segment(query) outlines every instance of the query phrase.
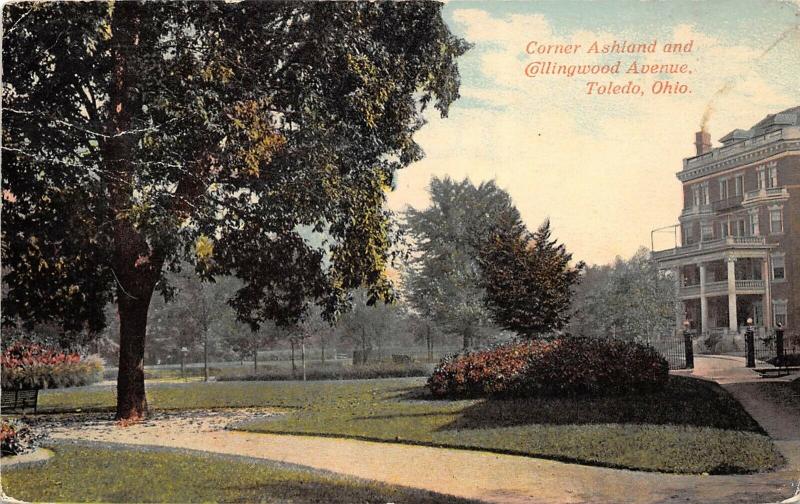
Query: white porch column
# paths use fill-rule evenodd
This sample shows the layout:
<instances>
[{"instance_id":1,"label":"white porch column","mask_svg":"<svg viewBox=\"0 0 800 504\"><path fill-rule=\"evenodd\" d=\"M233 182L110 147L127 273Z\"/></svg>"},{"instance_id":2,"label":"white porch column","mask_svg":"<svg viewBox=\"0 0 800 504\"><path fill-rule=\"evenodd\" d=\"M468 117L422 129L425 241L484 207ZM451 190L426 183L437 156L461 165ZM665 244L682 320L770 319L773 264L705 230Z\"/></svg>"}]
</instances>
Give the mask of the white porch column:
<instances>
[{"instance_id":1,"label":"white porch column","mask_svg":"<svg viewBox=\"0 0 800 504\"><path fill-rule=\"evenodd\" d=\"M772 327L773 323L772 308L771 285L771 265L769 253L766 253L762 263L762 278L764 281L765 289L765 293L763 297L763 306L764 326L768 329Z\"/></svg>"},{"instance_id":2,"label":"white porch column","mask_svg":"<svg viewBox=\"0 0 800 504\"><path fill-rule=\"evenodd\" d=\"M737 310L736 284L735 269L735 264L736 258L731 256L727 257L727 269L728 277L727 281L729 318L729 329L734 332L738 331Z\"/></svg>"},{"instance_id":3,"label":"white porch column","mask_svg":"<svg viewBox=\"0 0 800 504\"><path fill-rule=\"evenodd\" d=\"M708 301L706 295L706 265L703 263L699 263L700 296L701 320L700 330L703 332L708 332Z\"/></svg>"}]
</instances>

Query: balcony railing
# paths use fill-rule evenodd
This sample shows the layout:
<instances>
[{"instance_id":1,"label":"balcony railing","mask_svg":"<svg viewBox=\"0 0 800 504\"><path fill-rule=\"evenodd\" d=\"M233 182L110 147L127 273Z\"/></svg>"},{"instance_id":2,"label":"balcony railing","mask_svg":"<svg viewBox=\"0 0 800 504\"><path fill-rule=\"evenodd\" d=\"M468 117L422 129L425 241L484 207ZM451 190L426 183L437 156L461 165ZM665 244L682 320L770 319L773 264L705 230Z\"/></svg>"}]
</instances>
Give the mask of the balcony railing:
<instances>
[{"instance_id":1,"label":"balcony railing","mask_svg":"<svg viewBox=\"0 0 800 504\"><path fill-rule=\"evenodd\" d=\"M714 211L720 211L725 210L736 207L741 205L743 200L743 195L737 195L728 198L712 202L711 206Z\"/></svg>"},{"instance_id":2,"label":"balcony railing","mask_svg":"<svg viewBox=\"0 0 800 504\"><path fill-rule=\"evenodd\" d=\"M766 200L789 198L788 190L784 187L775 187L773 188L764 188L752 191L747 191L742 202L744 204L748 204L760 202Z\"/></svg>"},{"instance_id":3,"label":"balcony railing","mask_svg":"<svg viewBox=\"0 0 800 504\"><path fill-rule=\"evenodd\" d=\"M745 279L743 280L736 280L735 287L737 292L748 291L762 292L766 289L764 280L752 279ZM705 288L706 295L711 295L724 294L728 292L728 282L725 280L706 283ZM681 287L680 292L681 297L700 297L700 284L685 286Z\"/></svg>"},{"instance_id":4,"label":"balcony railing","mask_svg":"<svg viewBox=\"0 0 800 504\"><path fill-rule=\"evenodd\" d=\"M744 290L750 290L761 291L765 289L765 284L764 280L759 280L751 279L749 280L736 280L736 287L737 291Z\"/></svg>"},{"instance_id":5,"label":"balcony railing","mask_svg":"<svg viewBox=\"0 0 800 504\"><path fill-rule=\"evenodd\" d=\"M653 259L660 260L668 259L684 255L708 251L722 250L730 248L759 248L767 245L764 237L756 236L730 236L725 238L715 240L705 241L665 250L653 252Z\"/></svg>"},{"instance_id":6,"label":"balcony railing","mask_svg":"<svg viewBox=\"0 0 800 504\"><path fill-rule=\"evenodd\" d=\"M771 132L723 147L716 148L707 153L691 158L684 159L684 170L688 170L732 156L766 144L780 140L792 140L797 138L797 128L785 128L780 130Z\"/></svg>"}]
</instances>

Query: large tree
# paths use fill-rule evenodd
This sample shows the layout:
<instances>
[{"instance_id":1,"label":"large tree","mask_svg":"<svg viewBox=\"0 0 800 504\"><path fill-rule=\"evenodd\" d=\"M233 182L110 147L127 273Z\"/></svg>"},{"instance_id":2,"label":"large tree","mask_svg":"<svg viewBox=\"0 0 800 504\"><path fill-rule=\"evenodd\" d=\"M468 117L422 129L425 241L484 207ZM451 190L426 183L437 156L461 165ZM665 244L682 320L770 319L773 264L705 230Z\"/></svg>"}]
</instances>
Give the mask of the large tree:
<instances>
[{"instance_id":1,"label":"large tree","mask_svg":"<svg viewBox=\"0 0 800 504\"><path fill-rule=\"evenodd\" d=\"M423 125L422 110L432 104L443 116L458 95L457 57L468 47L443 24L440 4L421 2L18 2L3 6L3 261L8 289L3 312L5 320L57 321L69 329L101 330L105 303L113 300L118 306L121 341L116 416L133 419L147 414L143 369L147 314L154 291L170 293L163 274L188 261L200 276L235 275L245 283L231 301L240 318L255 328L268 319L287 326L301 318L310 298L323 306L329 316L339 310L348 290L366 285L373 300L390 295L391 286L385 275L389 243L384 197L395 171L423 156L411 135ZM326 236L323 246L313 246L301 234L309 231Z\"/></svg>"},{"instance_id":2,"label":"large tree","mask_svg":"<svg viewBox=\"0 0 800 504\"><path fill-rule=\"evenodd\" d=\"M409 208L406 213L407 230L413 244L404 280L408 301L421 316L434 321L448 332L462 335L464 348L470 347L492 318L484 303L484 289L478 261L480 250L500 220L519 220L519 214L509 195L492 181L475 185L470 180L454 181L448 177L441 179L434 177L429 186L431 205L423 209Z\"/></svg>"},{"instance_id":3,"label":"large tree","mask_svg":"<svg viewBox=\"0 0 800 504\"><path fill-rule=\"evenodd\" d=\"M532 338L563 329L569 321L571 299L574 287L580 279L583 263L572 264L572 256L564 246L551 237L549 220L545 221L534 233L530 233L520 220L505 219L500 224L481 250L480 265L483 272L483 285L486 290L485 302L495 321L503 327L527 338Z\"/></svg>"}]
</instances>

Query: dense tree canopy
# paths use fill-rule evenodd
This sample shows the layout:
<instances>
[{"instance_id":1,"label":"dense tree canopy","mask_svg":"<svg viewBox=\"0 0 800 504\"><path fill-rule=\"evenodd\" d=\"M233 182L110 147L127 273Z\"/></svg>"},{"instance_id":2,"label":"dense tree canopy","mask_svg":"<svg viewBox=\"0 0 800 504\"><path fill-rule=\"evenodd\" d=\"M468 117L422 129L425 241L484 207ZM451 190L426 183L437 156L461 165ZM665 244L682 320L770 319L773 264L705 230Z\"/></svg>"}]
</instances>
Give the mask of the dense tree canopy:
<instances>
[{"instance_id":1,"label":"dense tree canopy","mask_svg":"<svg viewBox=\"0 0 800 504\"><path fill-rule=\"evenodd\" d=\"M169 294L162 271L190 262L200 276L235 275L244 283L231 301L240 318L256 328L268 319L289 325L301 318L310 299L321 304L329 316L339 310L348 290L367 285L372 300L389 296L392 287L384 275L389 245L384 197L395 171L423 156L412 136L423 124L422 109L432 104L443 116L458 93L457 58L467 46L451 34L441 18L440 4L423 2L343 3L305 2L21 2L4 5L3 64L3 259L8 290L4 305L5 320L56 321L68 327L96 331L104 326L103 307L111 299L118 303L121 327L117 416L134 417L146 413L142 365L148 306L155 288ZM323 247L312 246L302 232L324 235Z\"/></svg>"},{"instance_id":2,"label":"dense tree canopy","mask_svg":"<svg viewBox=\"0 0 800 504\"><path fill-rule=\"evenodd\" d=\"M678 301L671 272L661 271L650 257L650 250L641 247L630 259L617 258L612 264L587 267L580 284L576 290L573 319L570 324L570 330L575 333L591 337L615 337L636 340L653 340L673 334L675 324L675 306Z\"/></svg>"},{"instance_id":3,"label":"dense tree canopy","mask_svg":"<svg viewBox=\"0 0 800 504\"><path fill-rule=\"evenodd\" d=\"M519 221L519 214L509 195L492 181L475 185L468 180L456 181L449 178L440 179L433 177L429 188L431 205L424 209L409 209L406 214L408 232L414 243L405 280L406 293L411 305L424 317L433 320L450 332L462 335L465 348L470 346L492 318L484 305L484 289L478 262L481 249L498 223L503 220Z\"/></svg>"}]
</instances>

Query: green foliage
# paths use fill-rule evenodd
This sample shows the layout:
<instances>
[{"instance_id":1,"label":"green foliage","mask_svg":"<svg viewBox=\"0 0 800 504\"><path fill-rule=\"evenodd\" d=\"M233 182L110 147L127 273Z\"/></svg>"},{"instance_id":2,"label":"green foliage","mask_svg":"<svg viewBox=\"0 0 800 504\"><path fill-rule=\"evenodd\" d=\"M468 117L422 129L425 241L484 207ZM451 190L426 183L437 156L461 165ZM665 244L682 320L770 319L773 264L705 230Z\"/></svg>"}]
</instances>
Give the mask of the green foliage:
<instances>
[{"instance_id":1,"label":"green foliage","mask_svg":"<svg viewBox=\"0 0 800 504\"><path fill-rule=\"evenodd\" d=\"M580 283L576 288L573 317L569 328L572 333L592 337L614 337L632 340L656 340L663 335L671 335L675 328L675 309L676 303L675 280L669 272L660 271L651 259L649 250L641 247L628 261L618 257L612 265L587 267Z\"/></svg>"},{"instance_id":2,"label":"green foliage","mask_svg":"<svg viewBox=\"0 0 800 504\"><path fill-rule=\"evenodd\" d=\"M506 219L519 220L519 214L508 194L493 182L486 182L476 186L468 180L454 181L448 177L441 179L433 177L429 189L431 205L424 209L410 209L406 212L407 230L413 241L413 247L405 278L406 294L410 303L423 317L434 321L446 331L463 335L465 348L470 347L489 323L490 315L483 303L484 289L478 264L479 252L499 221Z\"/></svg>"},{"instance_id":3,"label":"green foliage","mask_svg":"<svg viewBox=\"0 0 800 504\"><path fill-rule=\"evenodd\" d=\"M351 380L414 377L429 376L433 365L418 363L399 364L384 362L376 362L358 366L348 365L309 365L305 375L308 381L321 380ZM298 380L299 374L288 369L274 368L267 366L256 374L241 374L235 369L222 370L217 376L217 381L265 381Z\"/></svg>"},{"instance_id":4,"label":"green foliage","mask_svg":"<svg viewBox=\"0 0 800 504\"><path fill-rule=\"evenodd\" d=\"M526 338L532 338L563 329L569 320L569 310L573 288L578 282L584 265L582 261L572 266L572 255L566 251L565 246L552 239L549 220L544 222L535 233L529 233L519 219L505 219L495 230L480 252L480 266L483 273L482 284L486 291L485 302L496 323Z\"/></svg>"},{"instance_id":5,"label":"green foliage","mask_svg":"<svg viewBox=\"0 0 800 504\"><path fill-rule=\"evenodd\" d=\"M391 284L385 277L389 245L384 195L394 171L422 157L412 135L423 125L422 110L431 104L444 115L457 94L459 78L455 60L468 46L451 34L441 18L441 5L433 3L336 3L124 2L111 9L104 3L15 4L4 7L3 189L11 195L4 203L3 254L8 289L4 318L20 317L28 321L54 320L76 328L102 329L104 307L117 289L138 300L147 299L164 266L178 269L181 260L194 264L199 275L235 275L245 283L231 301L241 318L256 326L267 319L289 324L302 316L308 299L322 303L330 316L340 309L347 290L364 285L374 298L390 296ZM312 247L300 232L305 227L328 237L324 248Z\"/></svg>"},{"instance_id":6,"label":"green foliage","mask_svg":"<svg viewBox=\"0 0 800 504\"><path fill-rule=\"evenodd\" d=\"M33 467L3 470L3 489L7 495L33 502L173 502L177 503L212 502L244 502L277 503L293 502L370 503L396 502L401 503L460 503L469 501L425 491L361 481L316 472L308 469L280 466L267 462L165 450L85 447L60 444L53 447L56 456L46 464Z\"/></svg>"}]
</instances>

